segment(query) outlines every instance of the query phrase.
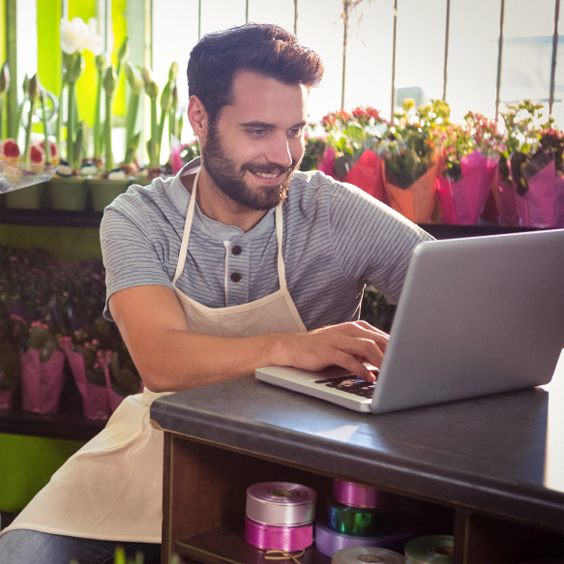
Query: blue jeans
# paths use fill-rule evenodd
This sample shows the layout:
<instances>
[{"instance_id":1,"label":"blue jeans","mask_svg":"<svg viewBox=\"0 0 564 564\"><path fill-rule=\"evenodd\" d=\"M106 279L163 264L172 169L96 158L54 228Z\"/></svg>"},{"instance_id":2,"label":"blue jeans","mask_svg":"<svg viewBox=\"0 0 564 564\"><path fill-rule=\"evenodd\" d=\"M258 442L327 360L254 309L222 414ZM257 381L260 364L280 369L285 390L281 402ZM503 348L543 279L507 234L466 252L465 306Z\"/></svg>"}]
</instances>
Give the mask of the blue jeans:
<instances>
[{"instance_id":1,"label":"blue jeans","mask_svg":"<svg viewBox=\"0 0 564 564\"><path fill-rule=\"evenodd\" d=\"M128 557L134 557L137 551L144 553L144 564L160 562L160 544L137 543L126 542L120 543L112 541L89 539L58 535L23 529L15 529L4 534L0 539L0 564L69 564L72 558L80 564L113 564L115 547L120 546L125 550Z\"/></svg>"}]
</instances>

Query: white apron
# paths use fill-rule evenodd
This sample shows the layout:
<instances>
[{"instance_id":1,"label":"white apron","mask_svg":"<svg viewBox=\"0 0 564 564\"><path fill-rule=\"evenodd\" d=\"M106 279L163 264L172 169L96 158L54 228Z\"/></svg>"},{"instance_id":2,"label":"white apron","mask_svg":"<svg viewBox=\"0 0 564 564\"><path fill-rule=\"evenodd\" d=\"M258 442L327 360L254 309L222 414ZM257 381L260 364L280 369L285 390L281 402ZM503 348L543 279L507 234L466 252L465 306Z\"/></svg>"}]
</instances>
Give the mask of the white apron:
<instances>
[{"instance_id":1,"label":"white apron","mask_svg":"<svg viewBox=\"0 0 564 564\"><path fill-rule=\"evenodd\" d=\"M69 459L4 532L14 529L31 529L50 533L97 539L153 543L161 543L163 460L163 433L150 426L150 405L157 398L168 393L154 393L145 388L143 393L127 397L112 415L104 429ZM205 334L229 337L244 337L283 332L306 332L305 327L287 289L282 252L283 217L281 205L276 208L276 226L278 250L279 291L248 304L219 308L209 308L189 298L176 288L176 281L184 269L196 199L198 172L195 179L187 214L184 232L176 270L172 284L185 314L188 330Z\"/></svg>"}]
</instances>

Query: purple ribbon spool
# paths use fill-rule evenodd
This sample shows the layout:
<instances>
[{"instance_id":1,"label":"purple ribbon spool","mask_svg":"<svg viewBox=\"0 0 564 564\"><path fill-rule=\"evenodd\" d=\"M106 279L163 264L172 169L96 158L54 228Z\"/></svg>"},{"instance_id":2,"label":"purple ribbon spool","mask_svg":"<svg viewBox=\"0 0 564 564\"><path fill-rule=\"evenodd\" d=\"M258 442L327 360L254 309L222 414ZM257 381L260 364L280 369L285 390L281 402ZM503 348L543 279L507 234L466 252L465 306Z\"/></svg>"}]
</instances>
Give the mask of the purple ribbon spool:
<instances>
[{"instance_id":1,"label":"purple ribbon spool","mask_svg":"<svg viewBox=\"0 0 564 564\"><path fill-rule=\"evenodd\" d=\"M345 535L331 530L319 521L315 522L315 544L318 551L330 557L338 550L345 548L361 546L368 547L378 547L383 548L397 552L403 553L405 544L417 534L417 526L411 521L404 519L396 530L392 532L388 532L380 536L368 537L364 537Z\"/></svg>"},{"instance_id":2,"label":"purple ribbon spool","mask_svg":"<svg viewBox=\"0 0 564 564\"><path fill-rule=\"evenodd\" d=\"M294 526L312 523L315 518L315 506L317 495L313 489L302 485L285 482L263 482L251 486L247 489L246 516L254 522L279 526Z\"/></svg>"},{"instance_id":3,"label":"purple ribbon spool","mask_svg":"<svg viewBox=\"0 0 564 564\"><path fill-rule=\"evenodd\" d=\"M345 505L364 508L387 508L395 505L393 496L385 492L380 491L374 488L336 479L333 482L332 495L335 500Z\"/></svg>"},{"instance_id":4,"label":"purple ribbon spool","mask_svg":"<svg viewBox=\"0 0 564 564\"><path fill-rule=\"evenodd\" d=\"M245 541L252 546L261 550L282 550L288 552L298 551L307 548L313 544L313 523L292 527L285 527L269 525L255 522L247 517L245 519Z\"/></svg>"}]
</instances>

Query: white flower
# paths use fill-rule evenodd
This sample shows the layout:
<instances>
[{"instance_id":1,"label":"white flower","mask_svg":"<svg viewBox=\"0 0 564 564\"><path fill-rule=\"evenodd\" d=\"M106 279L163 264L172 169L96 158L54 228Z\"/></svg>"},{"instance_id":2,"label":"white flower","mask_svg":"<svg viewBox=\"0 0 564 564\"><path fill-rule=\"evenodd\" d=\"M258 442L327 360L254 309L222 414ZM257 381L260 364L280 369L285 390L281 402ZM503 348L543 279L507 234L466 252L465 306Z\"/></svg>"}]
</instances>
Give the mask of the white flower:
<instances>
[{"instance_id":1,"label":"white flower","mask_svg":"<svg viewBox=\"0 0 564 564\"><path fill-rule=\"evenodd\" d=\"M100 54L103 50L103 41L101 36L96 33L95 28L95 20L90 20L88 26L80 17L75 17L72 21L62 18L60 25L60 36L61 48L66 54L71 54L87 49L95 55Z\"/></svg>"}]
</instances>

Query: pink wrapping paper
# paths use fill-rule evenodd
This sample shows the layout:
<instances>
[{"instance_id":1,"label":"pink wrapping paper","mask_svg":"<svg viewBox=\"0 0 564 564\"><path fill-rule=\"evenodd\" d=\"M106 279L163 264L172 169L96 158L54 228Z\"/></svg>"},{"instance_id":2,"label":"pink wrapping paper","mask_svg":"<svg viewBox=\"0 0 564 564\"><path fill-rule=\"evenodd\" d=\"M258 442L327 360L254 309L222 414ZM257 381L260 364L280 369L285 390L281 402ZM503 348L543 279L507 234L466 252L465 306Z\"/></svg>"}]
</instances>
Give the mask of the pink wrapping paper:
<instances>
[{"instance_id":1,"label":"pink wrapping paper","mask_svg":"<svg viewBox=\"0 0 564 564\"><path fill-rule=\"evenodd\" d=\"M34 349L29 349L21 358L22 410L38 413L53 413L58 411L58 405L63 386L64 378L63 370L65 357L64 353L60 351L54 351L47 362L40 362L40 352Z\"/></svg>"},{"instance_id":2,"label":"pink wrapping paper","mask_svg":"<svg viewBox=\"0 0 564 564\"><path fill-rule=\"evenodd\" d=\"M83 403L83 412L85 417L92 420L101 419L107 419L110 414L109 394L106 386L100 386L92 383L87 380L83 356L79 353L66 350L66 356L77 386L81 395Z\"/></svg>"},{"instance_id":3,"label":"pink wrapping paper","mask_svg":"<svg viewBox=\"0 0 564 564\"><path fill-rule=\"evenodd\" d=\"M462 180L454 182L442 176L438 178L437 187L443 219L443 223L463 225L476 225L484 209L491 190L497 167L497 161L483 156L479 151L474 151L461 159Z\"/></svg>"},{"instance_id":4,"label":"pink wrapping paper","mask_svg":"<svg viewBox=\"0 0 564 564\"><path fill-rule=\"evenodd\" d=\"M327 174L326 175L334 177L335 148L331 146L327 146L325 149L322 162L317 169Z\"/></svg>"},{"instance_id":5,"label":"pink wrapping paper","mask_svg":"<svg viewBox=\"0 0 564 564\"><path fill-rule=\"evenodd\" d=\"M502 180L498 174L497 188L498 194L498 207L500 215L500 223L502 226L515 227L520 227L520 218L517 206L517 195L515 187L513 183Z\"/></svg>"},{"instance_id":6,"label":"pink wrapping paper","mask_svg":"<svg viewBox=\"0 0 564 564\"><path fill-rule=\"evenodd\" d=\"M555 197L554 214L553 227L557 227L561 228L564 227L564 177L558 176L555 180Z\"/></svg>"},{"instance_id":7,"label":"pink wrapping paper","mask_svg":"<svg viewBox=\"0 0 564 564\"><path fill-rule=\"evenodd\" d=\"M175 136L171 135L170 161L173 175L176 175L181 169L184 164L181 157L181 152L182 146L179 140Z\"/></svg>"},{"instance_id":8,"label":"pink wrapping paper","mask_svg":"<svg viewBox=\"0 0 564 564\"><path fill-rule=\"evenodd\" d=\"M373 150L366 149L345 177L344 182L352 184L358 187L379 200L387 204L387 197L384 189L382 171L383 162Z\"/></svg>"},{"instance_id":9,"label":"pink wrapping paper","mask_svg":"<svg viewBox=\"0 0 564 564\"><path fill-rule=\"evenodd\" d=\"M524 227L532 227L545 228L553 226L555 211L556 197L556 187L555 164L553 161L535 175L528 179L528 184L529 188L524 196L517 195L517 207Z\"/></svg>"}]
</instances>

